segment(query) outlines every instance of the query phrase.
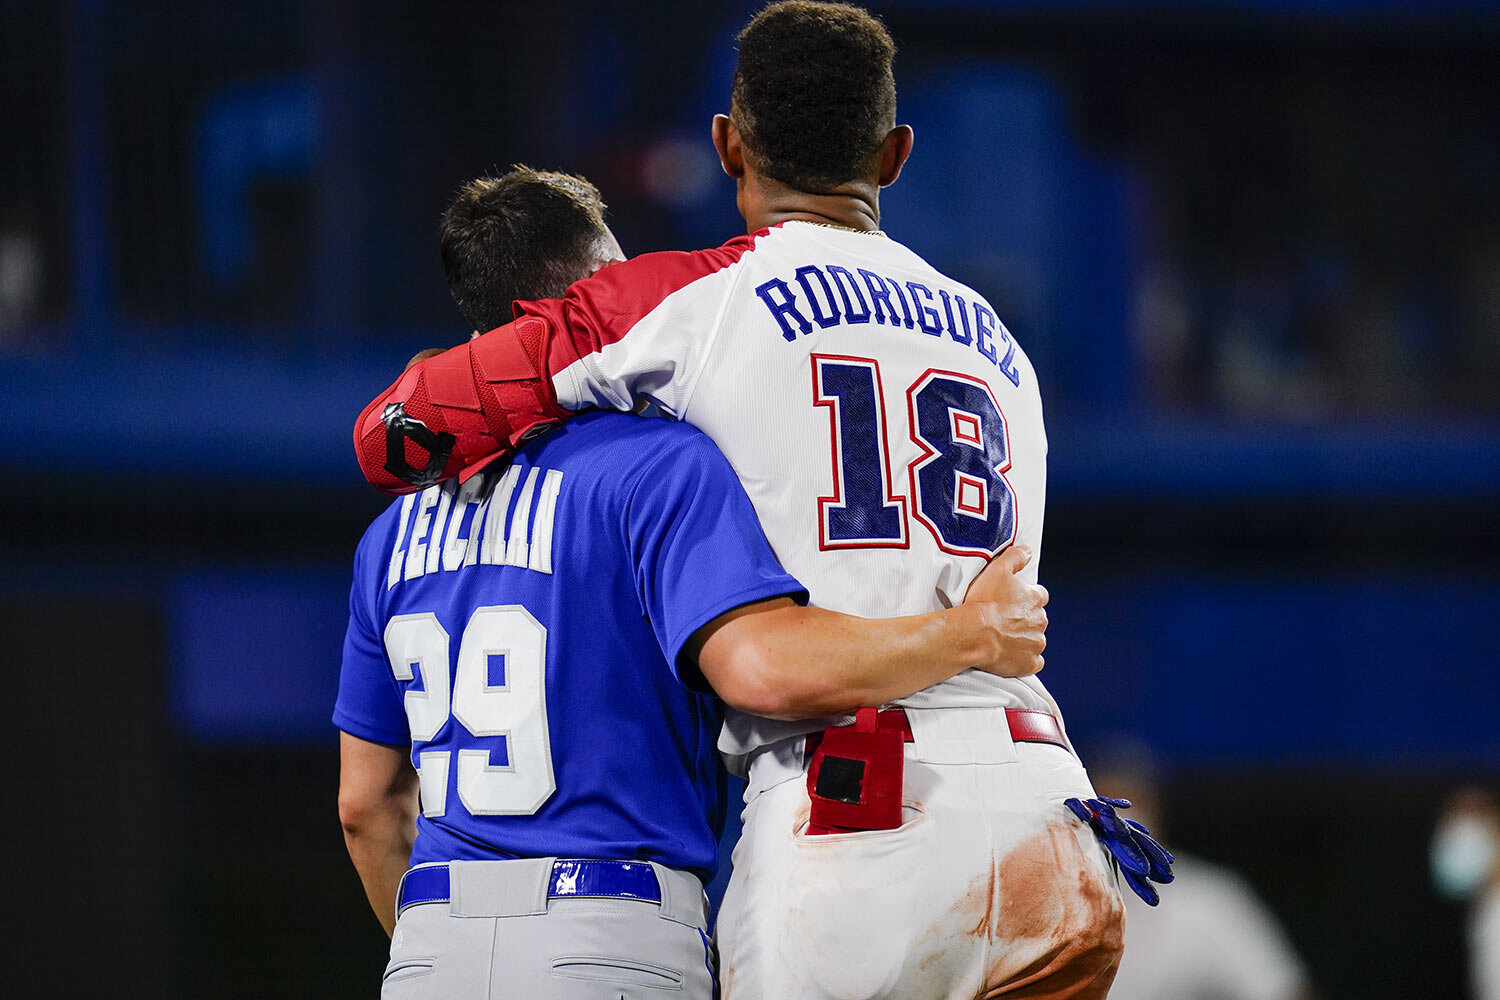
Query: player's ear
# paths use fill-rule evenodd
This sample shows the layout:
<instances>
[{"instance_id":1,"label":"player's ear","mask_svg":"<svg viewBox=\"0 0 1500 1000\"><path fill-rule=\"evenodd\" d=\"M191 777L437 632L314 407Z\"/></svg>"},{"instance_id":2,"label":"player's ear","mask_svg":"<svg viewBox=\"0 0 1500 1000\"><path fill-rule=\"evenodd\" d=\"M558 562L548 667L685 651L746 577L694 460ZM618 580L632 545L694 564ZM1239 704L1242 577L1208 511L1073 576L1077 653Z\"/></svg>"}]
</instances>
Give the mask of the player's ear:
<instances>
[{"instance_id":1,"label":"player's ear","mask_svg":"<svg viewBox=\"0 0 1500 1000\"><path fill-rule=\"evenodd\" d=\"M914 144L914 133L912 127L905 125L897 125L887 135L882 143L880 151L880 166L878 182L881 187L889 186L897 180Z\"/></svg>"},{"instance_id":2,"label":"player's ear","mask_svg":"<svg viewBox=\"0 0 1500 1000\"><path fill-rule=\"evenodd\" d=\"M432 357L434 357L445 352L448 348L434 348L421 351L412 357L406 364L404 370L409 369L413 366ZM476 331L470 339L479 335Z\"/></svg>"},{"instance_id":3,"label":"player's ear","mask_svg":"<svg viewBox=\"0 0 1500 1000\"><path fill-rule=\"evenodd\" d=\"M728 116L720 114L714 116L711 126L712 141L718 154L722 170L730 177L739 181L744 175L745 170L743 149L741 137L737 128Z\"/></svg>"},{"instance_id":4,"label":"player's ear","mask_svg":"<svg viewBox=\"0 0 1500 1000\"><path fill-rule=\"evenodd\" d=\"M610 228L606 225L602 230L600 237L596 244L595 255L589 269L589 274L592 275L611 265L626 260L617 239Z\"/></svg>"}]
</instances>

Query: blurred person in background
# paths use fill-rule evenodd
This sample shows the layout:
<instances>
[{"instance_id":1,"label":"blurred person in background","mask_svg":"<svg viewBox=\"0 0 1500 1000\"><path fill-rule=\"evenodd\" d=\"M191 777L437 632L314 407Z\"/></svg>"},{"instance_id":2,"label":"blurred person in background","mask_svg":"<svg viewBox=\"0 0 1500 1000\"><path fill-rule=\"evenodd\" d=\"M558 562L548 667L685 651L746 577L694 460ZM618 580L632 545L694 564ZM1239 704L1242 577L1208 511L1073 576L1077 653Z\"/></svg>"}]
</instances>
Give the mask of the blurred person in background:
<instances>
[{"instance_id":1,"label":"blurred person in background","mask_svg":"<svg viewBox=\"0 0 1500 1000\"><path fill-rule=\"evenodd\" d=\"M1446 898L1467 901L1470 907L1468 929L1471 988L1474 1000L1500 1000L1500 802L1488 789L1462 788L1449 797L1438 817L1430 849L1431 874L1436 887Z\"/></svg>"},{"instance_id":2,"label":"blurred person in background","mask_svg":"<svg viewBox=\"0 0 1500 1000\"><path fill-rule=\"evenodd\" d=\"M41 303L44 275L42 250L32 215L23 205L0 213L0 347L18 346L35 335L27 329L37 321Z\"/></svg>"},{"instance_id":3,"label":"blurred person in background","mask_svg":"<svg viewBox=\"0 0 1500 1000\"><path fill-rule=\"evenodd\" d=\"M1127 893L1127 915L1124 956L1110 996L1111 1000L1312 1000L1315 995L1303 966L1274 916L1241 874L1174 848L1176 881L1171 891L1170 905L1150 909ZM1090 774L1096 784L1132 802L1132 817L1160 835L1164 800L1156 756L1147 746L1134 740L1122 740L1091 755Z\"/></svg>"}]
</instances>

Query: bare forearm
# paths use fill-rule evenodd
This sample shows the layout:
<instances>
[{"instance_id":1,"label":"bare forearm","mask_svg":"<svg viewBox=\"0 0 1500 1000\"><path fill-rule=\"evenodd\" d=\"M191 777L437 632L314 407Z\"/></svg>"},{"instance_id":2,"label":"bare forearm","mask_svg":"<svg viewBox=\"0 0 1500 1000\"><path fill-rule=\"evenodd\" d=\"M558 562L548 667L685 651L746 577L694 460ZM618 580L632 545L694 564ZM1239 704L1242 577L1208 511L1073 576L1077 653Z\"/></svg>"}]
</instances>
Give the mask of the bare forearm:
<instances>
[{"instance_id":1,"label":"bare forearm","mask_svg":"<svg viewBox=\"0 0 1500 1000\"><path fill-rule=\"evenodd\" d=\"M390 803L388 808L372 812L355 826L345 825L344 832L346 846L372 908L388 935L393 932L395 921L396 896L400 881L408 867L415 835L415 815L404 801Z\"/></svg>"},{"instance_id":2,"label":"bare forearm","mask_svg":"<svg viewBox=\"0 0 1500 1000\"><path fill-rule=\"evenodd\" d=\"M824 610L790 605L728 621L710 643L725 639L728 662L718 663L720 677L733 673L733 682L715 686L729 704L769 717L793 719L840 713L897 699L995 658L994 630L985 626L983 610L966 604L944 611L890 619L866 619ZM711 658L716 651L705 647L704 655Z\"/></svg>"},{"instance_id":3,"label":"bare forearm","mask_svg":"<svg viewBox=\"0 0 1500 1000\"><path fill-rule=\"evenodd\" d=\"M389 935L395 924L395 902L400 880L407 867L416 833L416 818L419 805L419 781L404 747L375 743L341 731L338 811L349 855L359 875L371 907Z\"/></svg>"}]
</instances>

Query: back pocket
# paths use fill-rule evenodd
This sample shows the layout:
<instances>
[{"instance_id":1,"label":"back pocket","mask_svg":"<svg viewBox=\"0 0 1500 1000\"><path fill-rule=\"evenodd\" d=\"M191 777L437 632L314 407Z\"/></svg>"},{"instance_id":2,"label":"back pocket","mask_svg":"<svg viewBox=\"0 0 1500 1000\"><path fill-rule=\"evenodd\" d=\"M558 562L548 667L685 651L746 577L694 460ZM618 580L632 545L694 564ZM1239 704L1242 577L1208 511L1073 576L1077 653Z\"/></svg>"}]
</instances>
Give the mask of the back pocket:
<instances>
[{"instance_id":1,"label":"back pocket","mask_svg":"<svg viewBox=\"0 0 1500 1000\"><path fill-rule=\"evenodd\" d=\"M606 957L563 957L552 961L552 974L560 977L611 982L667 990L682 990L683 974L672 969L631 960Z\"/></svg>"},{"instance_id":2,"label":"back pocket","mask_svg":"<svg viewBox=\"0 0 1500 1000\"><path fill-rule=\"evenodd\" d=\"M381 995L386 1000L398 1000L398 998L419 996L422 988L431 986L426 979L434 972L435 964L434 959L406 959L392 963L385 972L383 977Z\"/></svg>"}]
</instances>

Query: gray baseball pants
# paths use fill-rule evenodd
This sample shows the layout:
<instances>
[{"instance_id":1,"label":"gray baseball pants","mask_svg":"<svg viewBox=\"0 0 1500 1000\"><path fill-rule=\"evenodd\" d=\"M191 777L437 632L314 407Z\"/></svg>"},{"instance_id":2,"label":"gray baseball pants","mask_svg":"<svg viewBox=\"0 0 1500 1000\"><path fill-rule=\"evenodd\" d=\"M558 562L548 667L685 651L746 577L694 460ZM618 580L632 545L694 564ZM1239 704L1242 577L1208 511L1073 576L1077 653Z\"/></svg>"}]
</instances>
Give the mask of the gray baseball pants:
<instances>
[{"instance_id":1,"label":"gray baseball pants","mask_svg":"<svg viewBox=\"0 0 1500 1000\"><path fill-rule=\"evenodd\" d=\"M626 898L573 896L549 899L554 858L450 863L451 899L407 906L398 917L382 987L381 1000L636 1000L640 999L713 1000L715 959L707 935L707 903L700 881L692 875L653 864L662 903Z\"/></svg>"}]
</instances>

